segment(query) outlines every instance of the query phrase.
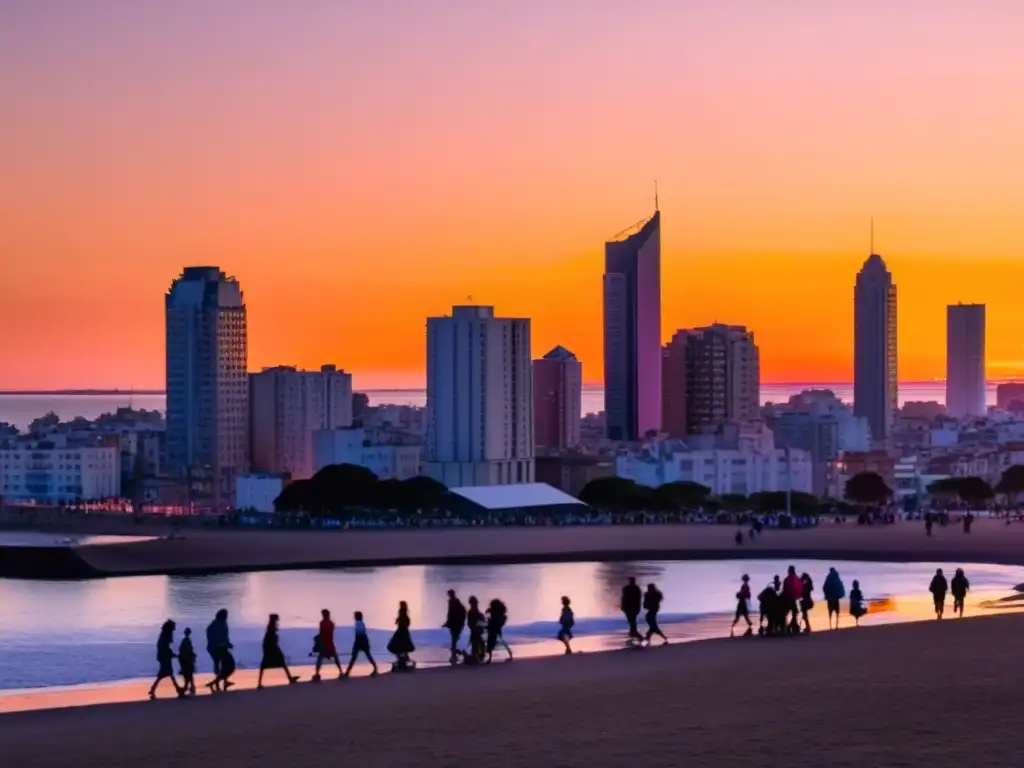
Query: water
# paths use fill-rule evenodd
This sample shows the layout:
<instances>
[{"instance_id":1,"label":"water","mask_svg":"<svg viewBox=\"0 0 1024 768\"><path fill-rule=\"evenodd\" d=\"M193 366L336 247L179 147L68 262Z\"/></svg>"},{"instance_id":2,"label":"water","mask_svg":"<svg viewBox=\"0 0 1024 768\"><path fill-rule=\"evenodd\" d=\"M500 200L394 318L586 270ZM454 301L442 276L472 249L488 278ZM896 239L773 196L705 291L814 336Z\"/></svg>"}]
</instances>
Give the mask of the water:
<instances>
[{"instance_id":1,"label":"water","mask_svg":"<svg viewBox=\"0 0 1024 768\"><path fill-rule=\"evenodd\" d=\"M447 631L441 628L445 615L447 589L455 589L464 601L473 593L484 602L498 595L509 605L507 638L520 656L559 653L560 647L554 640L562 594L570 595L578 622L574 630L584 647L621 647L622 619L618 609L621 586L631 574L642 584L657 582L665 595L662 619L668 635L680 640L727 635L741 573L749 573L755 594L790 563L755 561L589 563L465 567L441 566L252 573L194 577L143 577L74 582L0 580L0 690L97 683L150 676L155 670L155 642L161 622L174 617L179 633L188 625L195 631L197 651L205 647L204 629L218 608L229 608L232 638L240 668L258 667L263 627L270 612L280 613L282 646L291 663L306 663L321 608L330 609L338 626L338 646L343 652L351 642L350 620L353 610L363 610L375 653L383 660L399 600L409 601L418 662L428 665L446 662ZM867 599L896 596L897 612L869 614L866 624L930 618L927 588L936 564L835 563L849 591L853 578L859 579ZM972 588L967 610L983 598L1003 597L1024 580L1024 568L983 565L966 565ZM807 560L796 565L815 579L817 599L829 564ZM812 623L825 624L821 603L812 611ZM208 659L201 652L200 672L209 672ZM951 576L955 565L940 564Z\"/></svg>"},{"instance_id":2,"label":"water","mask_svg":"<svg viewBox=\"0 0 1024 768\"><path fill-rule=\"evenodd\" d=\"M80 416L91 420L102 414L130 405L138 409L163 411L165 407L165 395L134 395L126 392L112 395L54 395L40 394L20 395L0 394L0 422L7 422L23 430L36 418L52 411L65 421ZM847 383L829 384L792 383L788 384L762 384L760 391L762 402L784 402L792 395L809 388L832 389L844 402L852 402L852 385ZM945 384L941 381L929 382L905 382L899 384L899 401L901 406L908 401L928 401L945 402ZM426 398L424 389L403 389L399 390L364 390L369 397L372 405L390 404L424 406ZM582 394L582 409L584 414L603 411L603 388L599 385L585 385ZM987 403L995 406L995 383L987 388Z\"/></svg>"}]
</instances>

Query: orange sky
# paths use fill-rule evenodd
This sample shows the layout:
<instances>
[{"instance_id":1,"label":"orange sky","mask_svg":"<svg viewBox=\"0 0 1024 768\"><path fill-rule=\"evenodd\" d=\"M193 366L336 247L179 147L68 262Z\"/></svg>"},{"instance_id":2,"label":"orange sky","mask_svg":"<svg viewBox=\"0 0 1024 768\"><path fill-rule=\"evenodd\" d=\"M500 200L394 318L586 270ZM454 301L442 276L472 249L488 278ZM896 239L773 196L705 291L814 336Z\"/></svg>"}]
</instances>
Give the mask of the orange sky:
<instances>
[{"instance_id":1,"label":"orange sky","mask_svg":"<svg viewBox=\"0 0 1024 768\"><path fill-rule=\"evenodd\" d=\"M900 378L943 377L945 305L958 301L987 303L989 376L1024 374L1021 294L1024 278L1021 156L1024 4L991 0L980 10L946 0L846 4L662 1L582 4L582 0L522 0L515 12L453 0L410 0L294 5L270 0L178 3L144 8L122 0L94 0L57 11L49 4L13 2L0 11L0 307L0 388L163 386L163 293L184 264L216 263L241 280L249 309L250 365L336 363L355 373L357 387L422 385L426 318L471 297L503 314L532 317L535 355L561 343L581 357L587 381L600 380L603 240L650 213L656 177L663 214L663 332L716 320L751 326L760 344L764 381L838 381L852 376L852 281L868 250L868 217L876 219L876 242L899 287Z\"/></svg>"}]
</instances>

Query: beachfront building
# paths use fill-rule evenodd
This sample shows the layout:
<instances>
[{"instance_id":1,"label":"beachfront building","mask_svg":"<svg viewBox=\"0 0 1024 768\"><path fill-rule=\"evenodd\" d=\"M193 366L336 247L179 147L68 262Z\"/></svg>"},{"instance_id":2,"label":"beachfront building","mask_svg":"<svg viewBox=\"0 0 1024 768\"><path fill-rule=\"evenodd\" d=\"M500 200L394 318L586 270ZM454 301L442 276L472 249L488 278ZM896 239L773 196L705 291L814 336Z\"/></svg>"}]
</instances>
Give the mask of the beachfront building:
<instances>
[{"instance_id":1,"label":"beachfront building","mask_svg":"<svg viewBox=\"0 0 1024 768\"><path fill-rule=\"evenodd\" d=\"M986 325L985 304L958 304L947 306L946 414L955 419L975 418L986 415L986 364L985 343Z\"/></svg>"},{"instance_id":2,"label":"beachfront building","mask_svg":"<svg viewBox=\"0 0 1024 768\"><path fill-rule=\"evenodd\" d=\"M866 418L875 442L884 442L889 438L898 406L897 303L897 292L895 283L881 256L872 253L865 262L857 277L854 292L854 414Z\"/></svg>"},{"instance_id":3,"label":"beachfront building","mask_svg":"<svg viewBox=\"0 0 1024 768\"><path fill-rule=\"evenodd\" d=\"M421 474L422 458L422 445L399 433L371 432L362 428L342 428L316 431L313 436L315 471L331 465L349 464L363 467L373 472L379 480L405 480Z\"/></svg>"},{"instance_id":4,"label":"beachfront building","mask_svg":"<svg viewBox=\"0 0 1024 768\"><path fill-rule=\"evenodd\" d=\"M272 367L249 375L250 441L251 465L256 471L287 475L294 479L310 478L316 470L313 440L314 433L319 430L348 427L352 425L352 376L334 365L323 365L319 371L307 371L285 366Z\"/></svg>"},{"instance_id":5,"label":"beachfront building","mask_svg":"<svg viewBox=\"0 0 1024 768\"><path fill-rule=\"evenodd\" d=\"M537 448L559 451L578 446L580 442L580 427L582 404L582 366L573 353L561 346L557 346L539 359L532 362L534 428L534 441Z\"/></svg>"},{"instance_id":6,"label":"beachfront building","mask_svg":"<svg viewBox=\"0 0 1024 768\"><path fill-rule=\"evenodd\" d=\"M531 380L531 339L529 319L495 317L493 306L454 306L450 316L427 318L427 426L425 448L425 474L450 487L531 483L534 478L533 395Z\"/></svg>"},{"instance_id":7,"label":"beachfront building","mask_svg":"<svg viewBox=\"0 0 1024 768\"><path fill-rule=\"evenodd\" d=\"M731 448L692 449L680 440L668 440L616 456L616 475L649 487L656 487L668 483L684 481L695 482L710 488L713 495L735 494L748 495L760 492L789 490L810 493L814 492L812 460L807 451L773 447L767 450L743 447Z\"/></svg>"},{"instance_id":8,"label":"beachfront building","mask_svg":"<svg viewBox=\"0 0 1024 768\"><path fill-rule=\"evenodd\" d=\"M216 510L231 506L237 475L248 473L249 427L246 308L239 282L218 267L187 267L172 284L165 298L166 340L166 446L168 469L186 484L194 506L211 506Z\"/></svg>"},{"instance_id":9,"label":"beachfront building","mask_svg":"<svg viewBox=\"0 0 1024 768\"><path fill-rule=\"evenodd\" d=\"M121 496L121 467L119 442L113 437L100 437L81 442L65 435L54 435L43 439L13 438L0 445L0 494L5 502L27 502L55 504L114 499Z\"/></svg>"},{"instance_id":10,"label":"beachfront building","mask_svg":"<svg viewBox=\"0 0 1024 768\"><path fill-rule=\"evenodd\" d=\"M624 238L605 243L605 271L603 279L604 389L607 436L613 440L636 441L650 432L658 433L662 428L661 366L660 213L657 209L651 217L637 226L636 231Z\"/></svg>"}]
</instances>

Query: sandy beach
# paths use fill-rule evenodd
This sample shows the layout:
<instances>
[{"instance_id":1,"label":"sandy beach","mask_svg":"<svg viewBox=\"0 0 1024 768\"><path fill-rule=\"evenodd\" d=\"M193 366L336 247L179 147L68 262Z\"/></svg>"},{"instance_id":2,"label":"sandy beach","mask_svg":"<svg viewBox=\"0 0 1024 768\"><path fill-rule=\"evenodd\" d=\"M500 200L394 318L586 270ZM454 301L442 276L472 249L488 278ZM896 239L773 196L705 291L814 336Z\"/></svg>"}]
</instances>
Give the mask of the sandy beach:
<instances>
[{"instance_id":1,"label":"sandy beach","mask_svg":"<svg viewBox=\"0 0 1024 768\"><path fill-rule=\"evenodd\" d=\"M936 529L933 536L926 537L923 524L906 522L888 526L826 525L799 531L768 530L754 541L738 546L733 542L735 527L711 525L523 527L325 531L251 530L186 530L180 538L115 545L82 546L75 550L94 575L190 574L275 569L426 564L480 564L573 561L627 561L631 560L813 557L819 559L983 562L1006 565L1024 565L1024 525L979 519L969 535L956 525Z\"/></svg>"},{"instance_id":2,"label":"sandy beach","mask_svg":"<svg viewBox=\"0 0 1024 768\"><path fill-rule=\"evenodd\" d=\"M1012 654L1024 629L1024 616L1015 615L850 630L781 640L738 639L503 664L481 669L439 670L197 698L14 714L0 717L5 766L116 768L144 763L150 768L186 765L316 767L352 763L367 766L576 766L785 765L805 763L840 766L916 765L945 766L1015 765L1024 743L1016 718L1024 675Z\"/></svg>"}]
</instances>

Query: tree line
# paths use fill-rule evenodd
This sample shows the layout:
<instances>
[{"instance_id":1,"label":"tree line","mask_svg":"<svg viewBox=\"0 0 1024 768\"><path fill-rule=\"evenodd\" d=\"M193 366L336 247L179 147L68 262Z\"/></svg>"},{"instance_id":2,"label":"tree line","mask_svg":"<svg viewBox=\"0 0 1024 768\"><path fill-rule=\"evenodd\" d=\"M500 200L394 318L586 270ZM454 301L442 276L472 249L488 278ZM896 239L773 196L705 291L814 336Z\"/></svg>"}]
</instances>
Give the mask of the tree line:
<instances>
[{"instance_id":1,"label":"tree line","mask_svg":"<svg viewBox=\"0 0 1024 768\"><path fill-rule=\"evenodd\" d=\"M408 512L437 509L448 488L443 484L426 476L417 476L406 480L380 479L368 468L350 464L339 464L324 467L311 478L292 482L286 486L273 504L278 513L305 513L315 516L327 516L357 509Z\"/></svg>"}]
</instances>

